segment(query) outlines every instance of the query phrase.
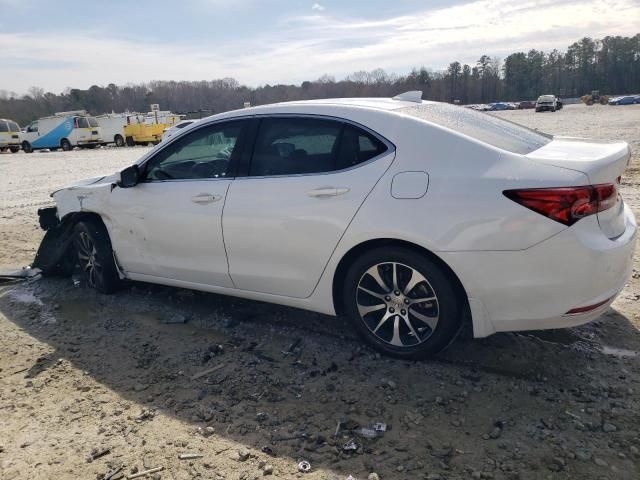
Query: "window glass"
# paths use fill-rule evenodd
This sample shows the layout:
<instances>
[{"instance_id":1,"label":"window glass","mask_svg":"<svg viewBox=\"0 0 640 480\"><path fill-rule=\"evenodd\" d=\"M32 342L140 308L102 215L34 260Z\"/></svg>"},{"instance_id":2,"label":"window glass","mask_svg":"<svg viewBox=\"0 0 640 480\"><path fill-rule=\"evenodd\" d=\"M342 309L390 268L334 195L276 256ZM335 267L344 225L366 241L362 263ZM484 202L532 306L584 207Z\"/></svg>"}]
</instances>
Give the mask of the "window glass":
<instances>
[{"instance_id":1,"label":"window glass","mask_svg":"<svg viewBox=\"0 0 640 480\"><path fill-rule=\"evenodd\" d=\"M0 132L9 132L8 123L4 121L0 121Z\"/></svg>"},{"instance_id":2,"label":"window glass","mask_svg":"<svg viewBox=\"0 0 640 480\"><path fill-rule=\"evenodd\" d=\"M168 146L157 154L147 165L146 180L201 179L220 178L229 175L229 163L237 149L237 143L244 122L236 121L202 128L190 133Z\"/></svg>"},{"instance_id":3,"label":"window glass","mask_svg":"<svg viewBox=\"0 0 640 480\"><path fill-rule=\"evenodd\" d=\"M325 172L334 170L336 147L342 127L341 123L329 120L294 117L289 118L271 118L262 120L256 141L249 174L253 176L286 175Z\"/></svg>"},{"instance_id":4,"label":"window glass","mask_svg":"<svg viewBox=\"0 0 640 480\"><path fill-rule=\"evenodd\" d=\"M375 137L361 129L351 125L346 125L343 133L338 151L336 169L338 170L351 167L360 163L365 162L379 155L387 150L386 145Z\"/></svg>"},{"instance_id":5,"label":"window glass","mask_svg":"<svg viewBox=\"0 0 640 480\"><path fill-rule=\"evenodd\" d=\"M31 124L30 124L28 128L27 129L28 132L38 132L38 124L39 123L35 122Z\"/></svg>"},{"instance_id":6,"label":"window glass","mask_svg":"<svg viewBox=\"0 0 640 480\"><path fill-rule=\"evenodd\" d=\"M550 142L552 137L487 113L475 111L467 108L441 103L428 103L396 110L399 112L422 119L453 130L490 145L513 153L526 154L540 148Z\"/></svg>"},{"instance_id":7,"label":"window glass","mask_svg":"<svg viewBox=\"0 0 640 480\"><path fill-rule=\"evenodd\" d=\"M94 117L88 117L86 118L89 126L93 128L98 127L99 125L97 121Z\"/></svg>"},{"instance_id":8,"label":"window glass","mask_svg":"<svg viewBox=\"0 0 640 480\"><path fill-rule=\"evenodd\" d=\"M8 122L9 131L12 132L20 132L20 128L18 124L16 122L12 121L8 121L7 124Z\"/></svg>"},{"instance_id":9,"label":"window glass","mask_svg":"<svg viewBox=\"0 0 640 480\"><path fill-rule=\"evenodd\" d=\"M87 118L85 117L77 117L76 120L76 128L89 128L89 124Z\"/></svg>"}]
</instances>

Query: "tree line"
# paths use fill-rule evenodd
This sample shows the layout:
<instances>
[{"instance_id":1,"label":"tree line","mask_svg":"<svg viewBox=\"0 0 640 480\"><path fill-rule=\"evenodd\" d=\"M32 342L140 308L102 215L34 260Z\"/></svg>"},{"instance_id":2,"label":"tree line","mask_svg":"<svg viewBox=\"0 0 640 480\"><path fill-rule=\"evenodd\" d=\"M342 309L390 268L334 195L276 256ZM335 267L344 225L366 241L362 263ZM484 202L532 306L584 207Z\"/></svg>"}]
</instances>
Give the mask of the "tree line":
<instances>
[{"instance_id":1,"label":"tree line","mask_svg":"<svg viewBox=\"0 0 640 480\"><path fill-rule=\"evenodd\" d=\"M37 118L61 111L84 109L95 115L112 112L133 111L147 112L150 104L158 103L162 109L186 114L195 118L242 107L245 102L257 105L283 101L323 98L372 96L391 96L407 90L423 90L423 98L438 101L468 103L485 103L499 101L533 100L541 94L550 93L565 97L576 97L598 90L605 94L640 93L640 33L632 37L608 36L602 39L583 38L571 45L563 52L554 49L548 52L532 49L527 52L514 52L503 60L483 54L474 65L451 62L446 70L434 72L423 67L414 69L406 75L390 74L381 69L355 72L341 81L327 74L314 81L305 81L298 85L266 85L253 88L241 84L233 78L199 81L152 81L148 83L119 86L111 83L104 87L95 85L86 90L70 88L59 94L45 92L42 88L31 87L26 95L20 96L0 89L0 117L12 119L23 125Z\"/></svg>"}]
</instances>

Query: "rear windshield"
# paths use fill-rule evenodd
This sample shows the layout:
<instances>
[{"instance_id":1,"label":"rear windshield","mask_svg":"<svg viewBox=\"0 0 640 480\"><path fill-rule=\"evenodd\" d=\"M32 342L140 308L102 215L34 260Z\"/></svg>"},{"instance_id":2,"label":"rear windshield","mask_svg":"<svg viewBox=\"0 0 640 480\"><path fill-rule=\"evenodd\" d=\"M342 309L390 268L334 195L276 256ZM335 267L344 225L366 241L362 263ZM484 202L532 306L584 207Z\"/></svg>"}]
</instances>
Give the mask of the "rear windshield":
<instances>
[{"instance_id":1,"label":"rear windshield","mask_svg":"<svg viewBox=\"0 0 640 480\"><path fill-rule=\"evenodd\" d=\"M441 103L431 103L402 108L397 111L453 130L489 145L517 154L527 154L551 142L552 136L530 129L487 113L477 111L467 108Z\"/></svg>"}]
</instances>

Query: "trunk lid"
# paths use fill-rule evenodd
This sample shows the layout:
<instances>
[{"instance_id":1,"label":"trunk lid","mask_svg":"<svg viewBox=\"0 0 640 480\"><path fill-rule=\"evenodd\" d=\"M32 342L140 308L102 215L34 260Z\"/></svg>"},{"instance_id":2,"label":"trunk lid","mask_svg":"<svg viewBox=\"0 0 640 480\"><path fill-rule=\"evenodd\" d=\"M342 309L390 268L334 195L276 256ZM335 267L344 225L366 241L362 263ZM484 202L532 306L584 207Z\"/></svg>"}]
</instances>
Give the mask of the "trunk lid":
<instances>
[{"instance_id":1,"label":"trunk lid","mask_svg":"<svg viewBox=\"0 0 640 480\"><path fill-rule=\"evenodd\" d=\"M541 148L527 155L527 157L536 162L582 172L588 177L589 185L612 183L618 186L618 179L624 172L630 160L630 148L626 142L608 142L566 137L554 137L554 140ZM615 206L597 214L598 220L601 228L608 238L615 238L624 233L625 228L624 217L624 204L619 193Z\"/></svg>"}]
</instances>

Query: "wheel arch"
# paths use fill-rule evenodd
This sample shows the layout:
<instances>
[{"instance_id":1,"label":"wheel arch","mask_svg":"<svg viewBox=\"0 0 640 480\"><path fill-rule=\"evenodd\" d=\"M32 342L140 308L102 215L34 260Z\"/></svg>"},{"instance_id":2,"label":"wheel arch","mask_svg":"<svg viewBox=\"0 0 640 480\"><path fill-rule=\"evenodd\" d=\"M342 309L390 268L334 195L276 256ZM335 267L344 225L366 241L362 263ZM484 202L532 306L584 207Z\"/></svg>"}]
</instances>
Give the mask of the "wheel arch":
<instances>
[{"instance_id":1,"label":"wheel arch","mask_svg":"<svg viewBox=\"0 0 640 480\"><path fill-rule=\"evenodd\" d=\"M32 266L43 269L45 275L50 274L71 275L68 264L65 267L65 258L68 259L71 252L70 248L72 243L74 227L79 221L91 219L100 223L107 228L101 216L95 212L79 211L69 212L57 221L55 215L55 207L39 210L40 220L40 225L46 232L33 261Z\"/></svg>"},{"instance_id":2,"label":"wheel arch","mask_svg":"<svg viewBox=\"0 0 640 480\"><path fill-rule=\"evenodd\" d=\"M349 268L357 258L367 251L375 248L392 246L397 247L401 247L415 252L428 258L442 268L443 270L451 280L456 292L464 301L464 329L470 328L472 333L473 329L469 304L468 295L459 277L447 263L431 251L422 246L408 241L391 238L380 238L364 241L354 246L343 255L334 272L332 284L332 295L335 312L339 315L344 314L343 303L343 282Z\"/></svg>"}]
</instances>

